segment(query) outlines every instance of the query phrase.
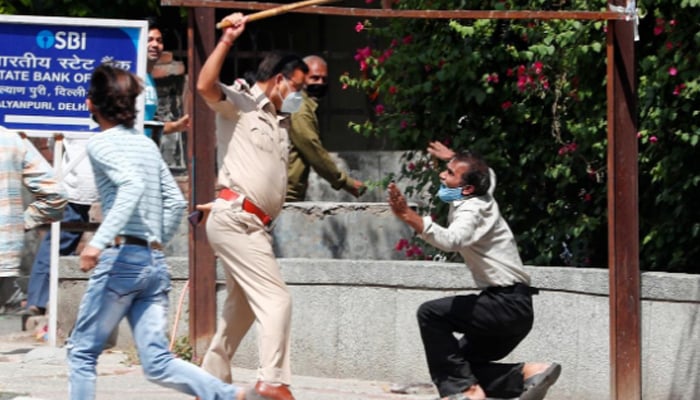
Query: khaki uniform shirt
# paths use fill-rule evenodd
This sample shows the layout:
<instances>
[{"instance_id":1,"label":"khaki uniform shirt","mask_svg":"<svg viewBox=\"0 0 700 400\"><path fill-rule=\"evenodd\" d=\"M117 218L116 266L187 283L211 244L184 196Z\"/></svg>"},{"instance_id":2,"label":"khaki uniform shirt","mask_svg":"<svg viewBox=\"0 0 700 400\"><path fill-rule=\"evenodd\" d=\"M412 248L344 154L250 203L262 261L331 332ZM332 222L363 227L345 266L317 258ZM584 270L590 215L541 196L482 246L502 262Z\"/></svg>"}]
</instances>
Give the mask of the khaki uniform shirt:
<instances>
[{"instance_id":1,"label":"khaki uniform shirt","mask_svg":"<svg viewBox=\"0 0 700 400\"><path fill-rule=\"evenodd\" d=\"M355 181L344 172L339 170L322 144L319 135L319 129L316 111L318 104L304 92L302 105L296 113L292 114L290 134L291 148L289 156L289 162L286 201L303 201L305 196L311 167L336 190L343 188L352 189Z\"/></svg>"},{"instance_id":2,"label":"khaki uniform shirt","mask_svg":"<svg viewBox=\"0 0 700 400\"><path fill-rule=\"evenodd\" d=\"M287 130L290 118L278 116L275 108L264 93L257 85L249 86L242 80L238 80L231 86L219 84L227 99L209 105L216 113L217 156L219 169L218 176L218 185L232 189L244 195L273 219L279 214L283 206L286 189L289 143Z\"/></svg>"}]
</instances>

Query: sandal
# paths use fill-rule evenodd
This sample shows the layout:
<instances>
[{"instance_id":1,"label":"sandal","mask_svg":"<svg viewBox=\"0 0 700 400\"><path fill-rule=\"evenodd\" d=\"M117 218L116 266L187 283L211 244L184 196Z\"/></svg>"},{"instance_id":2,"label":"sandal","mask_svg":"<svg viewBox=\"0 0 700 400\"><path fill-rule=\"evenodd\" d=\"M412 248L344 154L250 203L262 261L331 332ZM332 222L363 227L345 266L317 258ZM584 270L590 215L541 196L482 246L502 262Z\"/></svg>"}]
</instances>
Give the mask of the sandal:
<instances>
[{"instance_id":1,"label":"sandal","mask_svg":"<svg viewBox=\"0 0 700 400\"><path fill-rule=\"evenodd\" d=\"M543 400L548 390L557 380L561 372L561 365L557 363L552 363L546 370L529 378L524 381L524 390L520 397L520 400Z\"/></svg>"}]
</instances>

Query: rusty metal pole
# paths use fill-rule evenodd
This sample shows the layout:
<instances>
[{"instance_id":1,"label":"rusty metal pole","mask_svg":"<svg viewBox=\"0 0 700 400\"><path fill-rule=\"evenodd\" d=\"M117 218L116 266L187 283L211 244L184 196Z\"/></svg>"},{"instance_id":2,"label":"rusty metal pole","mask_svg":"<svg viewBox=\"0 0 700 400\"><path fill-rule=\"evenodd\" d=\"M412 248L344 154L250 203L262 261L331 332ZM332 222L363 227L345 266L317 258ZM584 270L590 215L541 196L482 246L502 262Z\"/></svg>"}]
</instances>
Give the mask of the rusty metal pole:
<instances>
[{"instance_id":1,"label":"rusty metal pole","mask_svg":"<svg viewBox=\"0 0 700 400\"><path fill-rule=\"evenodd\" d=\"M214 197L215 173L215 144L214 113L196 93L196 79L206 58L213 50L215 43L215 8L189 8L188 35L188 68L189 72L187 102L188 112L192 119L187 143L190 183L190 208L194 209L194 205L210 202ZM189 247L189 322L190 342L193 348L193 357L200 357L204 354L216 329L216 264L214 254L207 240L204 224L200 224L194 228L190 228Z\"/></svg>"},{"instance_id":2,"label":"rusty metal pole","mask_svg":"<svg viewBox=\"0 0 700 400\"><path fill-rule=\"evenodd\" d=\"M634 23L630 21L608 21L607 44L608 152L608 224L610 317L611 400L628 400L641 399L641 327L638 194L638 158L635 59L634 38ZM611 0L611 4L625 7L625 0Z\"/></svg>"}]
</instances>

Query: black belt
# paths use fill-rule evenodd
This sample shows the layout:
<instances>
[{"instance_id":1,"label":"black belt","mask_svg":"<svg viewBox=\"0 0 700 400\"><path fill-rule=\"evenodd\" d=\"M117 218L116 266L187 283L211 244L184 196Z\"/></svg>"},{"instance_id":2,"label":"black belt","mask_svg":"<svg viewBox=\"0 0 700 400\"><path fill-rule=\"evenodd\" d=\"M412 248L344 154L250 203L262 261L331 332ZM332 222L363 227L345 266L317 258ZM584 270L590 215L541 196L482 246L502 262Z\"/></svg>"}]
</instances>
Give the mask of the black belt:
<instances>
[{"instance_id":1,"label":"black belt","mask_svg":"<svg viewBox=\"0 0 700 400\"><path fill-rule=\"evenodd\" d=\"M129 235L122 235L115 238L114 242L115 246L126 245L133 245L145 247L157 250L162 250L162 246L157 242L153 242L149 243L147 240L137 237Z\"/></svg>"},{"instance_id":2,"label":"black belt","mask_svg":"<svg viewBox=\"0 0 700 400\"><path fill-rule=\"evenodd\" d=\"M539 293L539 289L532 287L522 283L517 283L511 286L499 287L490 287L485 290L495 293L516 293L524 295L534 295Z\"/></svg>"}]
</instances>

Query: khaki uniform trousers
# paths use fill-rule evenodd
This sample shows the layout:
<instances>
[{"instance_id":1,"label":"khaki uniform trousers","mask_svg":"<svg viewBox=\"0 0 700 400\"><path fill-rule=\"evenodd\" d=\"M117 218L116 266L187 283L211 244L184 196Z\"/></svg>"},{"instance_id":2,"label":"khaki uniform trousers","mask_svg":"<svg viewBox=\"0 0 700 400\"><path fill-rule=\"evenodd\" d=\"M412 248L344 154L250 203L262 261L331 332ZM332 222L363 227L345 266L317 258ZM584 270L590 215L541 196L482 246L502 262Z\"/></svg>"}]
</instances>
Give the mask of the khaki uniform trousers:
<instances>
[{"instance_id":1,"label":"khaki uniform trousers","mask_svg":"<svg viewBox=\"0 0 700 400\"><path fill-rule=\"evenodd\" d=\"M228 293L217 326L217 331L203 359L202 368L226 382L232 383L231 360L240 343L252 324L256 322L259 356L258 379L268 383L291 384L290 352L291 296L283 280L273 250L271 237L257 217L240 209L240 204L217 199L207 220L206 229L209 242L224 268Z\"/></svg>"}]
</instances>

